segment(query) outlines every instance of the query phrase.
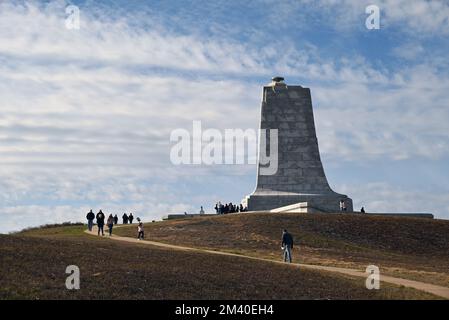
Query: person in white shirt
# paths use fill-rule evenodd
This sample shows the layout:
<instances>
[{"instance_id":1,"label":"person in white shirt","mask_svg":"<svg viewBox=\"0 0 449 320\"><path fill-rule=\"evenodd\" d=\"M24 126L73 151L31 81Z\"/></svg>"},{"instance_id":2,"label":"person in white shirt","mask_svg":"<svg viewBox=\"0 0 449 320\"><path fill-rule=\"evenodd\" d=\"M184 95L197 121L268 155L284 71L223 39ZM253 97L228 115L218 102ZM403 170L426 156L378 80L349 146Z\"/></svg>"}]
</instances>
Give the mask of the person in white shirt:
<instances>
[{"instance_id":1,"label":"person in white shirt","mask_svg":"<svg viewBox=\"0 0 449 320\"><path fill-rule=\"evenodd\" d=\"M138 240L143 240L144 238L144 227L142 222L141 222L140 218L137 218L138 223L139 221L138 225L137 230L138 228Z\"/></svg>"},{"instance_id":2,"label":"person in white shirt","mask_svg":"<svg viewBox=\"0 0 449 320\"><path fill-rule=\"evenodd\" d=\"M340 211L346 211L346 204L344 200L340 200Z\"/></svg>"}]
</instances>

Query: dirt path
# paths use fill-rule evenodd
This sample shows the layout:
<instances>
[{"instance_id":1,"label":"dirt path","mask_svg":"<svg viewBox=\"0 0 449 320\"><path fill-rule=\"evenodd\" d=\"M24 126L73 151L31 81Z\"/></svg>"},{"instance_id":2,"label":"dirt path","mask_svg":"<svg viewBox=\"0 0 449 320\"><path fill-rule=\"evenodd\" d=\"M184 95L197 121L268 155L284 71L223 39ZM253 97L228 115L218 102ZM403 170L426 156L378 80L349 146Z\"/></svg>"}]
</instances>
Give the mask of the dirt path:
<instances>
[{"instance_id":1,"label":"dirt path","mask_svg":"<svg viewBox=\"0 0 449 320\"><path fill-rule=\"evenodd\" d=\"M194 251L200 253L208 253L218 255L232 256L249 259L269 262L270 263L285 264L284 262L267 259L248 256L219 251L203 249L167 244L153 241L143 240L138 240L134 238L117 236L118 235L113 235L110 237L106 235L107 238L118 241L161 247L175 250L190 251ZM410 280L388 276L381 275L379 280L389 283L401 286L408 287L427 292L446 299L449 299L449 288L441 286ZM316 265L291 263L290 266L295 267L299 267L343 274L356 277L367 278L368 274L360 270ZM91 235L97 235L97 230L94 225L94 230L90 233L87 229L85 232ZM113 226L116 228L119 226Z\"/></svg>"}]
</instances>

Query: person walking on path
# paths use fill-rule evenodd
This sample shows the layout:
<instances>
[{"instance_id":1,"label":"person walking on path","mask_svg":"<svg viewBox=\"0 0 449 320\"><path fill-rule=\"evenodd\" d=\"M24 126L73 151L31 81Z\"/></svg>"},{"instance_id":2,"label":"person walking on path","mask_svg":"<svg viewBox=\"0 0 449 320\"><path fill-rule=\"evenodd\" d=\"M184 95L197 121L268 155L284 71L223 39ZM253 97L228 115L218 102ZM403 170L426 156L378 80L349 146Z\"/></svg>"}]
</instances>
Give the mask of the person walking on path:
<instances>
[{"instance_id":1,"label":"person walking on path","mask_svg":"<svg viewBox=\"0 0 449 320\"><path fill-rule=\"evenodd\" d=\"M144 238L144 228L143 224L140 219L141 218L137 218L138 224L138 240L143 240Z\"/></svg>"},{"instance_id":2,"label":"person walking on path","mask_svg":"<svg viewBox=\"0 0 449 320\"><path fill-rule=\"evenodd\" d=\"M98 235L100 235L100 230L103 236L104 236L104 230L105 216L101 209L97 214L96 216L98 231Z\"/></svg>"},{"instance_id":3,"label":"person walking on path","mask_svg":"<svg viewBox=\"0 0 449 320\"><path fill-rule=\"evenodd\" d=\"M132 225L134 217L133 216L131 212L128 217L130 225L131 223Z\"/></svg>"},{"instance_id":4,"label":"person walking on path","mask_svg":"<svg viewBox=\"0 0 449 320\"><path fill-rule=\"evenodd\" d=\"M340 211L346 211L346 205L345 200L340 200Z\"/></svg>"},{"instance_id":5,"label":"person walking on path","mask_svg":"<svg viewBox=\"0 0 449 320\"><path fill-rule=\"evenodd\" d=\"M286 231L288 230L284 229L283 231L282 238L282 242L281 246L284 252L284 262L287 262L287 260L290 264L292 261L292 255L291 251L293 248L293 238L291 234Z\"/></svg>"},{"instance_id":6,"label":"person walking on path","mask_svg":"<svg viewBox=\"0 0 449 320\"><path fill-rule=\"evenodd\" d=\"M123 223L124 224L128 224L128 216L125 212L122 217Z\"/></svg>"},{"instance_id":7,"label":"person walking on path","mask_svg":"<svg viewBox=\"0 0 449 320\"><path fill-rule=\"evenodd\" d=\"M112 235L112 231L114 223L114 219L111 213L108 218L107 223L109 234L110 237Z\"/></svg>"},{"instance_id":8,"label":"person walking on path","mask_svg":"<svg viewBox=\"0 0 449 320\"><path fill-rule=\"evenodd\" d=\"M118 218L117 214L116 214L113 219L114 219L114 224L117 225L118 223Z\"/></svg>"},{"instance_id":9,"label":"person walking on path","mask_svg":"<svg viewBox=\"0 0 449 320\"><path fill-rule=\"evenodd\" d=\"M87 213L86 217L88 221L88 230L91 231L92 231L93 225L93 220L95 219L95 215L92 210L92 209Z\"/></svg>"}]
</instances>

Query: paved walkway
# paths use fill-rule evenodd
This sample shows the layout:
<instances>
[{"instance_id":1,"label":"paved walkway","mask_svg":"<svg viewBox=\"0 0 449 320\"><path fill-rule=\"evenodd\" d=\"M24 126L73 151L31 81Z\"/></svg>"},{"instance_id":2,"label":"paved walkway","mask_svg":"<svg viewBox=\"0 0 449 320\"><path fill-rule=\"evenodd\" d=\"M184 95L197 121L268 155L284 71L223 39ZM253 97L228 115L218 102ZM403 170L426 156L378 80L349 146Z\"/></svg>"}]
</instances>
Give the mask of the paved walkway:
<instances>
[{"instance_id":1,"label":"paved walkway","mask_svg":"<svg viewBox=\"0 0 449 320\"><path fill-rule=\"evenodd\" d=\"M160 247L176 250L188 251L192 251L200 253L206 253L218 255L231 256L280 264L287 265L294 267L298 267L324 271L338 273L356 277L367 278L368 274L360 270L336 267L325 266L293 263L287 264L281 261L277 261L263 258L254 257L231 253L190 247L181 246L145 240L138 240L135 238L125 237L114 235L110 237L108 236L105 227L105 237L113 240L131 243L135 243ZM449 299L449 288L417 281L381 275L379 280L389 283L401 286L408 287L427 292L446 299ZM91 235L97 235L97 230L95 225L94 230L90 233L87 229L85 232ZM114 226L115 229L120 226Z\"/></svg>"}]
</instances>

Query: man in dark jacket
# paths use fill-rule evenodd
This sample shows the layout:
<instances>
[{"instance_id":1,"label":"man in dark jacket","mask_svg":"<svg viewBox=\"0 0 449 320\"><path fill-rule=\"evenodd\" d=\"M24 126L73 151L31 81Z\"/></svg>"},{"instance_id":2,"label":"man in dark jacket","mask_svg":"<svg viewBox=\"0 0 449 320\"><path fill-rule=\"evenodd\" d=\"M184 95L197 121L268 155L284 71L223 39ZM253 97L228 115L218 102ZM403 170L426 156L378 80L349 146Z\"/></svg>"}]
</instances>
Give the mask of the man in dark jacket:
<instances>
[{"instance_id":1,"label":"man in dark jacket","mask_svg":"<svg viewBox=\"0 0 449 320\"><path fill-rule=\"evenodd\" d=\"M293 248L293 238L291 234L286 231L288 230L284 229L283 231L282 240L282 245L281 243L282 248L284 251L284 262L288 262L287 261L290 263L292 262L292 258L291 251Z\"/></svg>"},{"instance_id":2,"label":"man in dark jacket","mask_svg":"<svg viewBox=\"0 0 449 320\"><path fill-rule=\"evenodd\" d=\"M103 237L104 235L104 230L105 216L101 209L97 214L96 216L98 231L98 235L100 235L100 229Z\"/></svg>"},{"instance_id":3,"label":"man in dark jacket","mask_svg":"<svg viewBox=\"0 0 449 320\"><path fill-rule=\"evenodd\" d=\"M91 231L92 231L93 225L93 220L95 219L95 215L92 210L92 209L87 213L86 218L88 221L88 230Z\"/></svg>"},{"instance_id":4,"label":"man in dark jacket","mask_svg":"<svg viewBox=\"0 0 449 320\"><path fill-rule=\"evenodd\" d=\"M131 212L128 217L129 223L132 224L133 222L134 217L133 216Z\"/></svg>"},{"instance_id":5,"label":"man in dark jacket","mask_svg":"<svg viewBox=\"0 0 449 320\"><path fill-rule=\"evenodd\" d=\"M113 219L114 220L114 224L116 225L118 224L118 217L116 213Z\"/></svg>"},{"instance_id":6,"label":"man in dark jacket","mask_svg":"<svg viewBox=\"0 0 449 320\"><path fill-rule=\"evenodd\" d=\"M125 212L122 217L123 223L124 224L128 224L128 216Z\"/></svg>"}]
</instances>

